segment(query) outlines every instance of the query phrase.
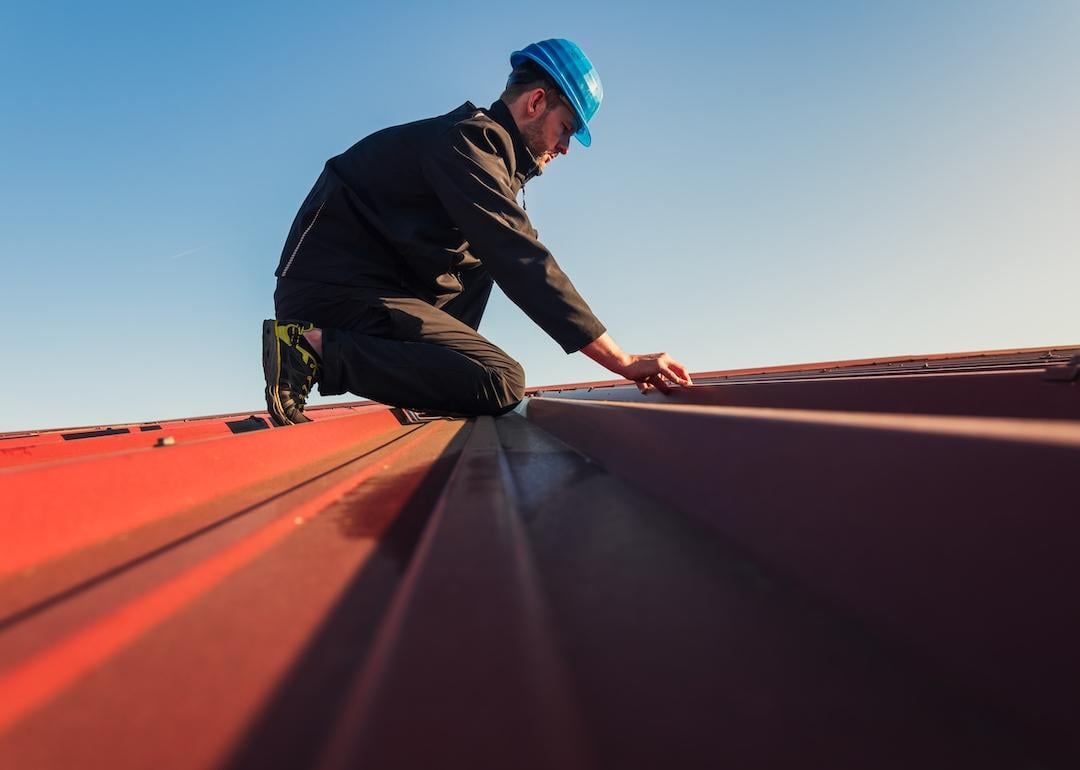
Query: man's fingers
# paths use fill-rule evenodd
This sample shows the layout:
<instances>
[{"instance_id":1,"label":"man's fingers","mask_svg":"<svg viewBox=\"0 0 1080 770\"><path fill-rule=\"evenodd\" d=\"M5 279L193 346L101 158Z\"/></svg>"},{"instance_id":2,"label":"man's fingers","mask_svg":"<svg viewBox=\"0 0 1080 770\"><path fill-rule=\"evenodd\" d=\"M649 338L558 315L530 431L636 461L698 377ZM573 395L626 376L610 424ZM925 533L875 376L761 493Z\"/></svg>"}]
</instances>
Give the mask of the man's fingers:
<instances>
[{"instance_id":1,"label":"man's fingers","mask_svg":"<svg viewBox=\"0 0 1080 770\"><path fill-rule=\"evenodd\" d=\"M676 362L671 362L667 365L661 365L661 373L672 382L679 385L687 385L691 384L684 368Z\"/></svg>"},{"instance_id":2,"label":"man's fingers","mask_svg":"<svg viewBox=\"0 0 1080 770\"><path fill-rule=\"evenodd\" d=\"M684 365L672 359L665 353L658 353L635 356L634 366L623 375L636 381L642 393L647 393L654 388L666 394L671 392L671 385L688 386L693 384L692 380Z\"/></svg>"},{"instance_id":3,"label":"man's fingers","mask_svg":"<svg viewBox=\"0 0 1080 770\"><path fill-rule=\"evenodd\" d=\"M681 379L680 384L687 385L692 385L693 383L689 373L684 365L675 361L670 361L670 367Z\"/></svg>"},{"instance_id":4,"label":"man's fingers","mask_svg":"<svg viewBox=\"0 0 1080 770\"><path fill-rule=\"evenodd\" d=\"M662 393L666 395L671 393L671 389L660 374L656 374L649 378L647 381Z\"/></svg>"}]
</instances>

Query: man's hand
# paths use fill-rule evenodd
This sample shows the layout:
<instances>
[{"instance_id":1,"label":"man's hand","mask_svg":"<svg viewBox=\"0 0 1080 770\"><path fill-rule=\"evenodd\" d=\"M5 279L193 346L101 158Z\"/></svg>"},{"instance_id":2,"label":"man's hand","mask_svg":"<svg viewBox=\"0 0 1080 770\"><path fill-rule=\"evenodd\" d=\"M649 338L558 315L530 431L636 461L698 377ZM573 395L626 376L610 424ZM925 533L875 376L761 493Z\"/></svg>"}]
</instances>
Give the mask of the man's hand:
<instances>
[{"instance_id":1,"label":"man's hand","mask_svg":"<svg viewBox=\"0 0 1080 770\"><path fill-rule=\"evenodd\" d=\"M693 384L685 366L673 359L665 353L639 354L625 354L606 331L603 335L582 348L581 352L611 371L636 382L642 393L646 393L655 388L664 394L671 393L671 385L688 386Z\"/></svg>"},{"instance_id":2,"label":"man's hand","mask_svg":"<svg viewBox=\"0 0 1080 770\"><path fill-rule=\"evenodd\" d=\"M647 393L654 388L665 394L671 393L671 385L688 386L693 384L689 374L684 366L664 353L652 353L650 354L630 355L631 362L621 372L625 378L635 381L642 393Z\"/></svg>"}]
</instances>

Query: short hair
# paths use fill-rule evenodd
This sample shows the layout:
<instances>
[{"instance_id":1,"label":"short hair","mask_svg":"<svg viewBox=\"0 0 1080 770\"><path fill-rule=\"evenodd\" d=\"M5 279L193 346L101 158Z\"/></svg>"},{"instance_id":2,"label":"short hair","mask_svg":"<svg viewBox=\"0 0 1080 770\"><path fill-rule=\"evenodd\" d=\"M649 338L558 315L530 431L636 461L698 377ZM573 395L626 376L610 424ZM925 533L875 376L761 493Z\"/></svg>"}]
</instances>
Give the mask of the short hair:
<instances>
[{"instance_id":1,"label":"short hair","mask_svg":"<svg viewBox=\"0 0 1080 770\"><path fill-rule=\"evenodd\" d=\"M512 69L504 90L500 97L503 101L509 103L514 101L522 94L540 87L546 92L554 92L554 95L560 98L565 98L562 91L547 72L532 60L527 59ZM549 102L553 102L549 95Z\"/></svg>"}]
</instances>

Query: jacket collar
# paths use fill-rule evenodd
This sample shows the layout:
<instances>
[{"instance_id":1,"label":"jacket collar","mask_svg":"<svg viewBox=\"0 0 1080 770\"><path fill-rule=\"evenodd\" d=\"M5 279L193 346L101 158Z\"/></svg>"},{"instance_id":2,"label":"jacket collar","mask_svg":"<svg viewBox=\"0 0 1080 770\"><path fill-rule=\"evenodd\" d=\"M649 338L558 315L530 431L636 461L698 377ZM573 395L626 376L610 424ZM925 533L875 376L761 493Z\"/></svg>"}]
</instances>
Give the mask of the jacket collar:
<instances>
[{"instance_id":1,"label":"jacket collar","mask_svg":"<svg viewBox=\"0 0 1080 770\"><path fill-rule=\"evenodd\" d=\"M490 116L506 130L512 139L515 153L516 165L516 175L521 177L522 183L542 173L532 153L528 148L520 131L508 107L501 99L497 99L488 110Z\"/></svg>"}]
</instances>

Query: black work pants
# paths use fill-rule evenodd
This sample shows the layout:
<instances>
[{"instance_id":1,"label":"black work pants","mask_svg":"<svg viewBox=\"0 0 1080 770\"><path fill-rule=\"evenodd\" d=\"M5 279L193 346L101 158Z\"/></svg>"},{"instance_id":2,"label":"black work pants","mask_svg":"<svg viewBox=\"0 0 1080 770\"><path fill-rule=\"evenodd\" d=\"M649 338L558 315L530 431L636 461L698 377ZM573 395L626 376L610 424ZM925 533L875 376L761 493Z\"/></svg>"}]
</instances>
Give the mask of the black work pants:
<instances>
[{"instance_id":1,"label":"black work pants","mask_svg":"<svg viewBox=\"0 0 1080 770\"><path fill-rule=\"evenodd\" d=\"M318 381L319 392L325 396L351 393L393 406L469 415L502 414L514 408L524 396L524 372L517 362L477 332L492 286L492 280L483 268L462 273L464 291L440 309L399 289L346 287L280 277L274 297L277 319L310 321L323 332L323 349Z\"/></svg>"}]
</instances>

